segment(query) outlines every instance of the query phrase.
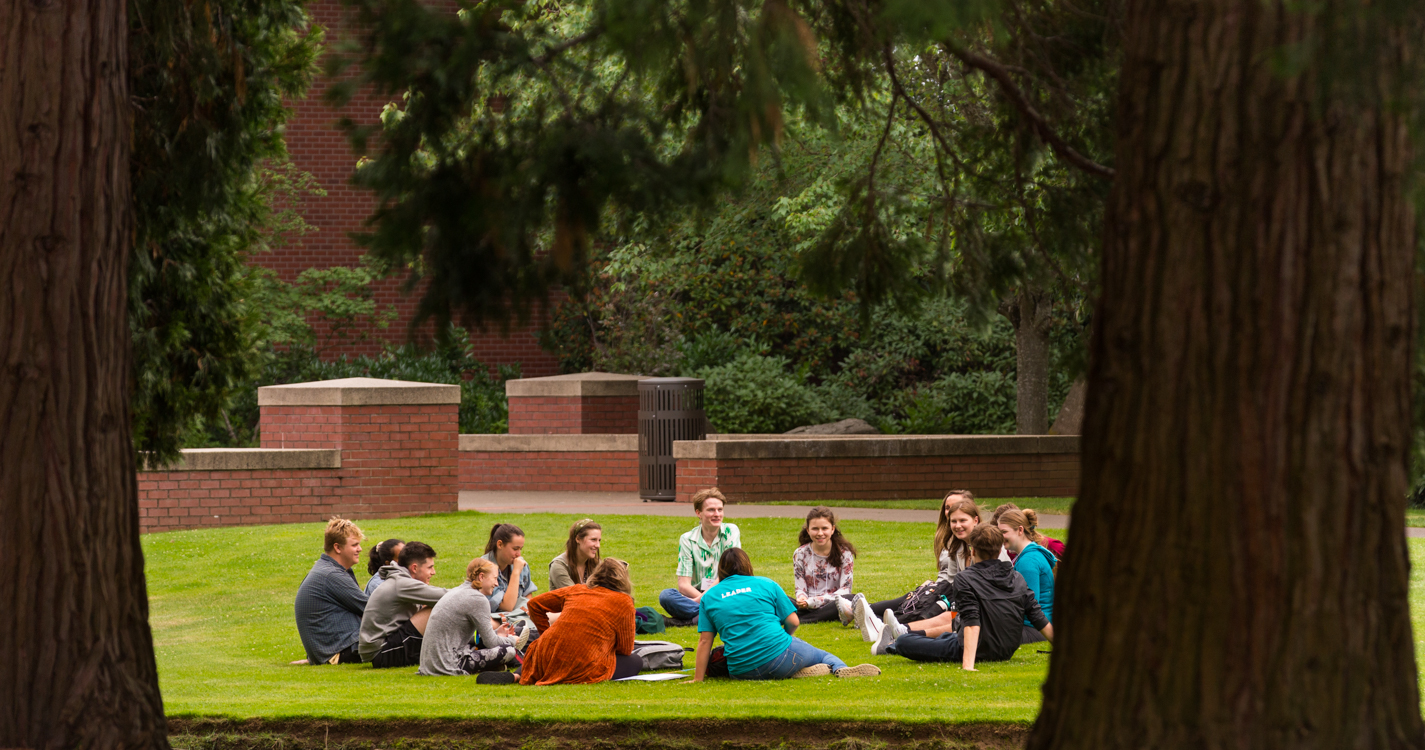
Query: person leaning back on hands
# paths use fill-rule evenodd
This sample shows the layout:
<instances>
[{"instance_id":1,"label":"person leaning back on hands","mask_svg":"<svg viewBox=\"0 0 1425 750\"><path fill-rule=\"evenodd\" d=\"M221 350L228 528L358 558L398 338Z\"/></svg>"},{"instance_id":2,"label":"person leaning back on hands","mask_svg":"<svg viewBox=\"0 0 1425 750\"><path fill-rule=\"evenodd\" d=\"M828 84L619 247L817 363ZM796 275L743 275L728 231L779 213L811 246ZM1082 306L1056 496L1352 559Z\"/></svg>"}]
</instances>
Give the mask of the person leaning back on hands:
<instances>
[{"instance_id":1,"label":"person leaning back on hands","mask_svg":"<svg viewBox=\"0 0 1425 750\"><path fill-rule=\"evenodd\" d=\"M676 572L677 587L663 590L659 597L660 604L671 617L689 625L698 617L700 601L705 592L718 583L718 563L724 552L741 546L740 531L735 524L724 523L725 496L715 487L702 490L693 496L693 508L700 521L699 526L680 536L678 546L678 558Z\"/></svg>"}]
</instances>

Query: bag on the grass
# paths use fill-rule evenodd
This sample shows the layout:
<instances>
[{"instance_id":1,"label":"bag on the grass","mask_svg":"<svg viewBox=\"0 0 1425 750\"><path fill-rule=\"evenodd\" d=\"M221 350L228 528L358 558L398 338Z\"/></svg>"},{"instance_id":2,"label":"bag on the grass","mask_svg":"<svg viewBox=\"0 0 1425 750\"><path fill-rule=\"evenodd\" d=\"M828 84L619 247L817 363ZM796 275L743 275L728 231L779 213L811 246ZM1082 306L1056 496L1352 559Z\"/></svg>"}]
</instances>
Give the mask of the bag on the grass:
<instances>
[{"instance_id":1,"label":"bag on the grass","mask_svg":"<svg viewBox=\"0 0 1425 750\"><path fill-rule=\"evenodd\" d=\"M718 677L726 678L730 676L729 668L724 646L719 646L711 650L709 659L709 663L704 676L709 678Z\"/></svg>"},{"instance_id":2,"label":"bag on the grass","mask_svg":"<svg viewBox=\"0 0 1425 750\"><path fill-rule=\"evenodd\" d=\"M896 613L898 619L902 624L916 621L930 619L943 613L948 609L946 605L952 592L953 585L948 582L931 581L923 584L909 594Z\"/></svg>"},{"instance_id":3,"label":"bag on the grass","mask_svg":"<svg viewBox=\"0 0 1425 750\"><path fill-rule=\"evenodd\" d=\"M666 622L663 615L649 606L636 607L635 614L635 634L653 634L665 632L666 628Z\"/></svg>"},{"instance_id":4,"label":"bag on the grass","mask_svg":"<svg viewBox=\"0 0 1425 750\"><path fill-rule=\"evenodd\" d=\"M643 660L644 670L683 669L683 663L684 647L675 643L664 641L642 641L634 640L633 654L638 656Z\"/></svg>"}]
</instances>

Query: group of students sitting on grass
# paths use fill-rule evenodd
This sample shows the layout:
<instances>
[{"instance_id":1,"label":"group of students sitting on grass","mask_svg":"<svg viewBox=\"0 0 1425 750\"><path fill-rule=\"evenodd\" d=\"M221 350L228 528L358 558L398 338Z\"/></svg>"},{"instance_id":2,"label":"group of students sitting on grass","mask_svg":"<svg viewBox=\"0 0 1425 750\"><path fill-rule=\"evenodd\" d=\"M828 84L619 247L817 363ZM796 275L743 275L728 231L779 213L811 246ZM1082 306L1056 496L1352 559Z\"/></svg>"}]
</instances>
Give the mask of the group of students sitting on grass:
<instances>
[{"instance_id":1,"label":"group of students sitting on grass","mask_svg":"<svg viewBox=\"0 0 1425 750\"><path fill-rule=\"evenodd\" d=\"M676 585L658 596L672 626L697 624L699 632L694 681L721 674L740 679L779 679L825 675L848 677L880 674L872 663L850 667L840 659L793 636L800 624L837 619L844 625L856 624L874 654L897 654L920 661L958 661L972 671L976 661L1007 660L1021 644L1052 638L1053 580L1064 544L1038 534L1035 512L1004 504L985 525L969 491L954 490L943 500L935 540L939 576L901 597L873 603L854 589L855 548L838 529L833 511L820 506L809 512L793 556L794 596L789 597L772 579L756 576L735 524L723 523L724 496L714 487L693 496L699 526L679 537ZM299 587L295 604L297 626L307 658L293 664L370 663L374 668L417 667L421 675L476 675L480 683L583 684L638 675L644 664L633 652L636 620L628 564L601 556L602 528L588 518L572 525L564 550L549 565L550 591L538 595L523 554L525 534L511 523L493 526L483 555L468 562L463 584L449 590L431 585L437 552L425 542L388 539L371 550L366 588L360 587L352 570L361 558L363 532L350 520L334 519L326 527L324 551Z\"/></svg>"}]
</instances>

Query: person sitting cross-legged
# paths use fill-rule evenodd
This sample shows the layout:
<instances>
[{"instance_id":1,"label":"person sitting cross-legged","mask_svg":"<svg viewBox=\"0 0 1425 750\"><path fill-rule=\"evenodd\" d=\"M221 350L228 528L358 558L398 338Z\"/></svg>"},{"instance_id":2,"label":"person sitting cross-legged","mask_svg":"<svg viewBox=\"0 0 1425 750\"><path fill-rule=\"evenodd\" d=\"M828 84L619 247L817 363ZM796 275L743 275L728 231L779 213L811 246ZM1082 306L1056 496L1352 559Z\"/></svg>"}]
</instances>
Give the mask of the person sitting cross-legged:
<instances>
[{"instance_id":1,"label":"person sitting cross-legged","mask_svg":"<svg viewBox=\"0 0 1425 750\"><path fill-rule=\"evenodd\" d=\"M793 603L777 584L768 578L755 576L750 559L743 550L734 548L722 553L718 568L720 582L703 594L700 605L694 681L699 683L707 676L714 638L722 637L730 677L747 680L773 680L834 674L839 677L879 675L881 669L868 663L849 668L841 659L792 636L800 624Z\"/></svg>"},{"instance_id":2,"label":"person sitting cross-legged","mask_svg":"<svg viewBox=\"0 0 1425 750\"><path fill-rule=\"evenodd\" d=\"M323 552L300 585L295 599L295 612L297 628L307 658L292 664L360 663L361 659L357 647L362 619L369 598L357 583L352 567L360 560L362 532L352 521L334 517L326 526Z\"/></svg>"},{"instance_id":3,"label":"person sitting cross-legged","mask_svg":"<svg viewBox=\"0 0 1425 750\"><path fill-rule=\"evenodd\" d=\"M635 621L632 586L625 561L603 557L584 583L560 588L531 598L527 606L532 623L543 635L529 646L520 675L522 685L588 684L638 675L644 665L641 657L634 655ZM553 613L559 613L557 620L550 620Z\"/></svg>"},{"instance_id":4,"label":"person sitting cross-legged","mask_svg":"<svg viewBox=\"0 0 1425 750\"><path fill-rule=\"evenodd\" d=\"M497 629L492 626L489 597L496 585L498 574L495 564L483 558L475 558L468 564L465 582L445 594L431 609L421 645L419 675L470 675L491 672L502 672L517 661L517 649L525 645L508 624L503 624Z\"/></svg>"},{"instance_id":5,"label":"person sitting cross-legged","mask_svg":"<svg viewBox=\"0 0 1425 750\"><path fill-rule=\"evenodd\" d=\"M673 620L670 625L694 625L699 612L699 603L704 593L718 583L718 561L726 550L741 547L740 532L736 524L724 523L725 496L715 487L699 491L693 497L693 508L700 521L699 526L680 536L678 546L678 558L676 572L677 587L663 590L659 597L660 604Z\"/></svg>"},{"instance_id":6,"label":"person sitting cross-legged","mask_svg":"<svg viewBox=\"0 0 1425 750\"><path fill-rule=\"evenodd\" d=\"M1036 597L1020 574L1007 562L997 559L1004 547L1004 536L998 528L983 523L969 533L971 565L957 575L954 586L954 600L958 611L960 632L951 632L953 625L936 625L927 630L913 630L895 639L885 651L919 661L960 661L964 670L975 671L976 661L1002 661L1010 659L1021 643L1023 623L1027 621L1049 641L1053 641L1053 628L1041 610Z\"/></svg>"},{"instance_id":7,"label":"person sitting cross-legged","mask_svg":"<svg viewBox=\"0 0 1425 750\"><path fill-rule=\"evenodd\" d=\"M435 604L447 593L446 589L428 585L435 572L436 552L426 543L411 541L405 545L396 563L385 565L378 572L385 579L370 598L361 622L360 652L362 661L371 663L374 668L392 668L419 664L423 638L431 612L430 606Z\"/></svg>"}]
</instances>

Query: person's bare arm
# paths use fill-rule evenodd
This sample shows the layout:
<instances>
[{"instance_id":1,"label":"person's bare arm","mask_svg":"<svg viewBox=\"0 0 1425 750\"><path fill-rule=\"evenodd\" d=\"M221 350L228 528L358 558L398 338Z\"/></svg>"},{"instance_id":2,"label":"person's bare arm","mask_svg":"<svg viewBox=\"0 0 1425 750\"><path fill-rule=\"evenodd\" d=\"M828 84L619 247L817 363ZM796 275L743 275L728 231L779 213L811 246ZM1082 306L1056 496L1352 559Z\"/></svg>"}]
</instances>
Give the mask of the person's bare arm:
<instances>
[{"instance_id":1,"label":"person's bare arm","mask_svg":"<svg viewBox=\"0 0 1425 750\"><path fill-rule=\"evenodd\" d=\"M980 626L965 626L962 631L962 637L964 646L962 664L962 668L967 671L977 671L975 668L975 662Z\"/></svg>"},{"instance_id":2,"label":"person's bare arm","mask_svg":"<svg viewBox=\"0 0 1425 750\"><path fill-rule=\"evenodd\" d=\"M714 634L710 632L700 632L695 657L695 673L693 682L700 682L704 680L709 665L710 655L714 638Z\"/></svg>"},{"instance_id":3,"label":"person's bare arm","mask_svg":"<svg viewBox=\"0 0 1425 750\"><path fill-rule=\"evenodd\" d=\"M798 615L793 613L783 620L783 626L785 630L789 635L794 634L800 623Z\"/></svg>"},{"instance_id":4,"label":"person's bare arm","mask_svg":"<svg viewBox=\"0 0 1425 750\"><path fill-rule=\"evenodd\" d=\"M1048 641L1052 643L1054 638L1052 624L1046 624L1046 626L1042 629L1040 631L1045 637Z\"/></svg>"},{"instance_id":5,"label":"person's bare arm","mask_svg":"<svg viewBox=\"0 0 1425 750\"><path fill-rule=\"evenodd\" d=\"M507 612L513 610L518 602L521 591L522 572L527 564L522 557L516 557L512 563L509 581L502 599L497 610Z\"/></svg>"},{"instance_id":6,"label":"person's bare arm","mask_svg":"<svg viewBox=\"0 0 1425 750\"><path fill-rule=\"evenodd\" d=\"M691 576L677 576L677 590L686 597L694 601L700 601L702 594L703 593L691 585Z\"/></svg>"}]
</instances>

